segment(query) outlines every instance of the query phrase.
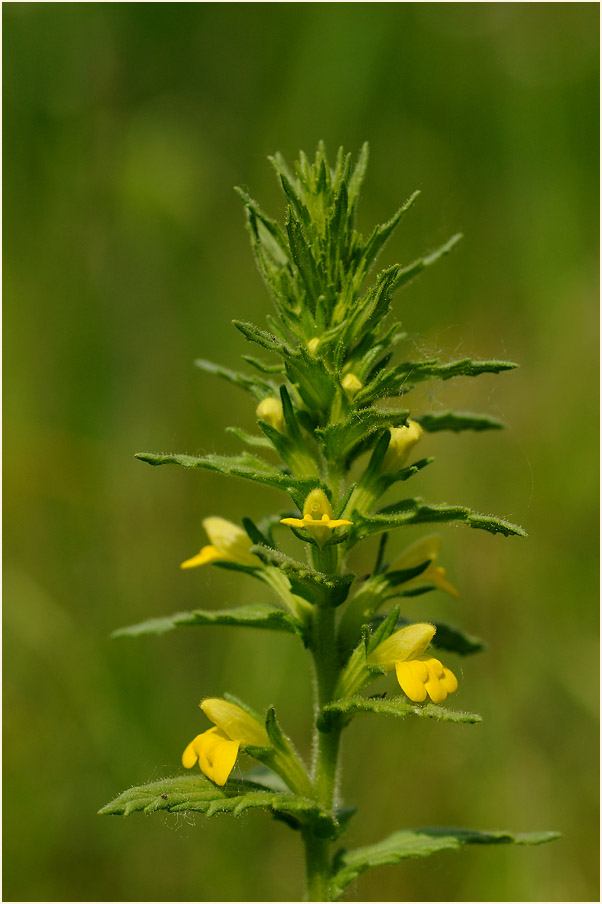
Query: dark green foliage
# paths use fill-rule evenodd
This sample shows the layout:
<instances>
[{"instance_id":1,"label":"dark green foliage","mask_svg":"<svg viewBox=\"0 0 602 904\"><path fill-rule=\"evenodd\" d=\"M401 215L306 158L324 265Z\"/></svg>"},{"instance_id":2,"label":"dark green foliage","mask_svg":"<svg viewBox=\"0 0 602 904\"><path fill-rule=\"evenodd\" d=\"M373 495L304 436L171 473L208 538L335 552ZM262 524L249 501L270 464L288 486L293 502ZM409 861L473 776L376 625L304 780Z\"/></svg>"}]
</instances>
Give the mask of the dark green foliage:
<instances>
[{"instance_id":1,"label":"dark green foliage","mask_svg":"<svg viewBox=\"0 0 602 904\"><path fill-rule=\"evenodd\" d=\"M100 815L119 815L128 816L136 812L151 813L162 811L171 813L196 812L208 817L223 813L230 813L237 817L254 808L266 809L276 815L286 815L296 827L311 825L320 837L335 837L339 830L338 821L314 801L286 793L280 793L267 790L261 785L252 782L230 780L221 788L201 775L185 775L157 781L127 790L99 811Z\"/></svg>"},{"instance_id":2,"label":"dark green foliage","mask_svg":"<svg viewBox=\"0 0 602 904\"><path fill-rule=\"evenodd\" d=\"M259 628L281 631L304 636L304 627L293 615L273 605L262 603L257 603L221 610L195 610L188 612L182 612L169 616L156 618L114 631L112 637L132 637L151 634L162 634L180 627L223 625Z\"/></svg>"},{"instance_id":3,"label":"dark green foliage","mask_svg":"<svg viewBox=\"0 0 602 904\"><path fill-rule=\"evenodd\" d=\"M449 722L474 724L483 721L478 714L452 711L444 707L430 703L425 705L409 702L406 697L395 697L387 698L354 696L337 700L325 706L322 710L318 719L318 726L321 731L329 732L342 716L347 722L352 716L363 713L373 713L403 717L411 715L426 719Z\"/></svg>"},{"instance_id":4,"label":"dark green foliage","mask_svg":"<svg viewBox=\"0 0 602 904\"><path fill-rule=\"evenodd\" d=\"M333 880L333 900L338 900L347 885L370 867L396 864L405 859L416 857L426 857L445 850L458 850L466 844L502 844L537 845L557 839L559 833L551 832L517 833L503 832L485 832L454 828L439 827L414 830L397 831L378 843L351 851L340 851L336 858L335 865L336 873Z\"/></svg>"}]
</instances>

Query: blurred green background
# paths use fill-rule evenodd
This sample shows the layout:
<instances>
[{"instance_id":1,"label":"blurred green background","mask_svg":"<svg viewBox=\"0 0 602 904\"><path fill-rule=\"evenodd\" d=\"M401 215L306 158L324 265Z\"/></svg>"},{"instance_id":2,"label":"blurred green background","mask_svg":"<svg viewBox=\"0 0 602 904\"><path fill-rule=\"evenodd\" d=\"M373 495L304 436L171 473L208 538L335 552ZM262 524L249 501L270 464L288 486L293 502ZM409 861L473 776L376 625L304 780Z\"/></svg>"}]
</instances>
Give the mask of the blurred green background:
<instances>
[{"instance_id":1,"label":"blurred green background","mask_svg":"<svg viewBox=\"0 0 602 904\"><path fill-rule=\"evenodd\" d=\"M475 849L371 872L351 889L355 900L597 900L597 342L598 4L316 3L270 4L14 3L4 4L5 292L5 900L293 900L301 894L303 865L297 836L262 813L210 820L168 817L98 818L96 810L126 787L179 771L181 750L206 724L197 701L229 689L259 708L276 703L283 722L306 753L311 691L305 655L290 637L215 628L131 641L108 639L115 627L194 606L215 607L264 599L258 584L214 568L181 573L177 565L204 544L203 516L260 516L283 503L277 493L203 472L149 468L131 457L135 451L238 451L226 425L254 426L250 398L192 368L199 355L233 366L250 349L229 322L236 316L262 323L271 303L254 266L233 184L244 185L271 214L281 216L284 205L266 156L278 149L290 159L324 139L333 156L339 144L355 152L367 138L372 154L358 223L364 232L386 219L416 187L424 193L382 256L382 264L409 260L461 230L467 236L455 253L399 295L396 304L416 354L512 358L522 367L502 377L449 381L435 401L428 392L415 399L418 407L484 411L507 420L506 433L428 436L423 449L438 460L411 488L431 501L459 502L524 524L527 542L444 526L442 563L463 594L458 603L436 593L409 602L407 614L420 619L443 617L488 640L488 653L450 664L463 676L456 706L484 714L480 727L359 719L347 733L343 794L361 808L346 843L372 843L396 828L434 824L564 832L563 840L538 849Z\"/></svg>"}]
</instances>

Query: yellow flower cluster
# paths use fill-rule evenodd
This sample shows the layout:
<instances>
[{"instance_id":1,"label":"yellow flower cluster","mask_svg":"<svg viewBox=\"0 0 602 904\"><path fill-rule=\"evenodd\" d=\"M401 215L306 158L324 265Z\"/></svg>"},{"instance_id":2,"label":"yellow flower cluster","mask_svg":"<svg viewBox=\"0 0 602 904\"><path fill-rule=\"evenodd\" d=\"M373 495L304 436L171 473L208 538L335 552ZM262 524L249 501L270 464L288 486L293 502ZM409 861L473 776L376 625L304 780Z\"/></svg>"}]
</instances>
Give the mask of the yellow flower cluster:
<instances>
[{"instance_id":1,"label":"yellow flower cluster","mask_svg":"<svg viewBox=\"0 0 602 904\"><path fill-rule=\"evenodd\" d=\"M376 648L369 658L370 662L383 668L387 671L395 668L397 679L401 688L409 699L419 703L424 702L427 696L435 703L442 703L449 694L457 690L458 684L455 675L433 656L425 652L437 630L432 624L416 623L408 626L395 633Z\"/></svg>"}]
</instances>

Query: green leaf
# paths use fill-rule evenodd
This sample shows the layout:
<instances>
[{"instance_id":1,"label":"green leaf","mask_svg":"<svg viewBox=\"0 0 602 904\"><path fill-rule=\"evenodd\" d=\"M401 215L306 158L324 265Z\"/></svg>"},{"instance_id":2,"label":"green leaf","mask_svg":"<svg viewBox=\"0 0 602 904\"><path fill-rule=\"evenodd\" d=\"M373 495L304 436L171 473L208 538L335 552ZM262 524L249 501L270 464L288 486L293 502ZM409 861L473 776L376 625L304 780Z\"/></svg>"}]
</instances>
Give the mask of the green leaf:
<instances>
[{"instance_id":1,"label":"green leaf","mask_svg":"<svg viewBox=\"0 0 602 904\"><path fill-rule=\"evenodd\" d=\"M456 432L467 430L479 431L504 429L503 422L484 415L476 415L468 413L458 413L449 411L438 413L426 413L415 418L427 432L433 432L448 430Z\"/></svg>"},{"instance_id":2,"label":"green leaf","mask_svg":"<svg viewBox=\"0 0 602 904\"><path fill-rule=\"evenodd\" d=\"M378 843L351 851L339 851L335 860L336 873L332 880L331 889L334 901L339 898L347 885L368 869L375 866L394 865L405 859L416 857L426 857L444 850L458 850L466 844L503 844L536 845L554 840L560 836L555 832L513 833L501 831L485 832L456 828L443 827L396 831Z\"/></svg>"},{"instance_id":3,"label":"green leaf","mask_svg":"<svg viewBox=\"0 0 602 904\"><path fill-rule=\"evenodd\" d=\"M115 638L138 636L152 634L163 634L180 627L223 625L260 628L296 634L304 639L304 626L293 615L284 610L269 604L255 603L229 609L213 610L198 610L176 613L171 616L156 618L134 625L116 630L111 636Z\"/></svg>"},{"instance_id":4,"label":"green leaf","mask_svg":"<svg viewBox=\"0 0 602 904\"><path fill-rule=\"evenodd\" d=\"M254 395L256 399L260 401L265 398L278 393L275 384L261 379L255 376L248 376L203 359L196 359L194 363L196 367L208 373L219 376L227 381L244 389Z\"/></svg>"},{"instance_id":5,"label":"green leaf","mask_svg":"<svg viewBox=\"0 0 602 904\"><path fill-rule=\"evenodd\" d=\"M321 484L318 478L298 478L285 473L262 459L247 453L236 456L226 456L211 454L201 457L196 457L183 454L148 453L136 453L135 457L153 466L168 464L174 464L193 469L200 468L219 472L226 475L239 477L261 483L288 492L301 509L308 492Z\"/></svg>"},{"instance_id":6,"label":"green leaf","mask_svg":"<svg viewBox=\"0 0 602 904\"><path fill-rule=\"evenodd\" d=\"M354 715L365 713L374 713L404 717L410 715L425 719L430 719L449 722L474 724L482 721L481 716L475 713L461 712L454 711L438 705L430 704L423 705L409 702L406 697L399 696L386 699L355 695L350 697L340 699L324 706L318 719L318 726L321 731L326 732L330 731L339 719L344 716L346 722Z\"/></svg>"},{"instance_id":7,"label":"green leaf","mask_svg":"<svg viewBox=\"0 0 602 904\"><path fill-rule=\"evenodd\" d=\"M407 498L382 509L374 515L362 515L356 511L352 519L356 524L356 536L362 537L408 524L442 522L457 522L466 524L472 528L486 530L492 533L501 533L507 536L526 536L526 532L519 526L498 518L478 514L465 507L425 503L419 498Z\"/></svg>"},{"instance_id":8,"label":"green leaf","mask_svg":"<svg viewBox=\"0 0 602 904\"><path fill-rule=\"evenodd\" d=\"M466 358L444 364L437 359L421 361L406 361L388 370L381 371L374 380L357 394L354 401L358 405L364 405L379 397L393 396L407 392L420 382L431 379L447 380L459 376L474 377L485 373L497 374L517 367L516 363L498 360L476 361Z\"/></svg>"},{"instance_id":9,"label":"green leaf","mask_svg":"<svg viewBox=\"0 0 602 904\"><path fill-rule=\"evenodd\" d=\"M128 816L136 812L153 813L161 810L173 813L197 812L209 817L222 813L231 813L238 817L251 808L262 808L292 820L297 826L310 825L320 837L335 837L339 827L335 819L315 802L302 797L267 790L263 786L246 781L229 781L221 788L201 775L185 775L160 780L141 786L130 788L100 810L99 815L119 815Z\"/></svg>"},{"instance_id":10,"label":"green leaf","mask_svg":"<svg viewBox=\"0 0 602 904\"><path fill-rule=\"evenodd\" d=\"M435 263L444 256L451 252L453 249L463 237L462 233L458 233L450 238L447 242L429 254L419 258L402 269L399 274L397 279L396 288L400 288L418 275L425 269Z\"/></svg>"},{"instance_id":11,"label":"green leaf","mask_svg":"<svg viewBox=\"0 0 602 904\"><path fill-rule=\"evenodd\" d=\"M248 339L271 351L282 353L286 347L284 342L274 335L248 322L233 320L234 326Z\"/></svg>"}]
</instances>

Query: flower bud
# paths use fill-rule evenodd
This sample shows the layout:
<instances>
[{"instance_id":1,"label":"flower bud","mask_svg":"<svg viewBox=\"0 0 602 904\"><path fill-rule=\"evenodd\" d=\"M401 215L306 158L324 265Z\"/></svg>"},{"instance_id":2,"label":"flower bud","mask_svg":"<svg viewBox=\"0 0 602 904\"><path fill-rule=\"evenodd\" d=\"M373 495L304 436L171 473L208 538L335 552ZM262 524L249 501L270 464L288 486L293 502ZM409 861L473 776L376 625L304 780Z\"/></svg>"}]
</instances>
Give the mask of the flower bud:
<instances>
[{"instance_id":1,"label":"flower bud","mask_svg":"<svg viewBox=\"0 0 602 904\"><path fill-rule=\"evenodd\" d=\"M394 667L396 663L414 659L425 652L436 632L435 626L425 623L417 623L409 625L393 634L373 651L369 658L371 662L388 670Z\"/></svg>"},{"instance_id":2,"label":"flower bud","mask_svg":"<svg viewBox=\"0 0 602 904\"><path fill-rule=\"evenodd\" d=\"M347 373L341 382L341 385L349 399L353 399L355 396L363 386L363 384L354 373Z\"/></svg>"},{"instance_id":3,"label":"flower bud","mask_svg":"<svg viewBox=\"0 0 602 904\"><path fill-rule=\"evenodd\" d=\"M265 728L254 718L242 708L222 698L206 698L201 702L200 707L208 718L223 732L233 740L240 742L242 746L269 746L270 742Z\"/></svg>"},{"instance_id":4,"label":"flower bud","mask_svg":"<svg viewBox=\"0 0 602 904\"><path fill-rule=\"evenodd\" d=\"M256 410L256 415L258 419L267 423L282 434L286 433L286 424L283 412L283 407L280 400L272 397L269 397L262 400L259 404Z\"/></svg>"},{"instance_id":5,"label":"flower bud","mask_svg":"<svg viewBox=\"0 0 602 904\"><path fill-rule=\"evenodd\" d=\"M408 425L397 428L390 428L391 438L382 466L383 472L391 473L402 469L406 462L410 451L414 445L418 442L423 433L421 425L415 421L409 420Z\"/></svg>"}]
</instances>

